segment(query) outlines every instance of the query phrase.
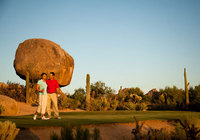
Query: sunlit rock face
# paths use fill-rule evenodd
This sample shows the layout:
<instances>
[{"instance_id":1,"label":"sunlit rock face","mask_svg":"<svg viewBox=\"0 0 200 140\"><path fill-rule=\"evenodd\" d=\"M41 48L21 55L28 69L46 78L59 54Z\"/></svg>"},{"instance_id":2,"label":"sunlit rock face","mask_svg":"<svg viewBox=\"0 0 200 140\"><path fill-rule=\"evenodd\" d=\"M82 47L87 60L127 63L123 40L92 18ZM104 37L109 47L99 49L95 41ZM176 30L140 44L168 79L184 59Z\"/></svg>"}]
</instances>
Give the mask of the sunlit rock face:
<instances>
[{"instance_id":1,"label":"sunlit rock face","mask_svg":"<svg viewBox=\"0 0 200 140\"><path fill-rule=\"evenodd\" d=\"M27 40L26 40L22 43L20 43L16 51L14 63L14 67L16 72L19 77L25 80L27 72L29 72L31 82L35 82L42 77L40 77L41 73L45 72L46 73L53 72L56 74L55 78L58 82L61 87L64 86L69 85L71 81L74 67L74 59L65 51L57 44L49 40L43 39L29 39Z\"/></svg>"}]
</instances>

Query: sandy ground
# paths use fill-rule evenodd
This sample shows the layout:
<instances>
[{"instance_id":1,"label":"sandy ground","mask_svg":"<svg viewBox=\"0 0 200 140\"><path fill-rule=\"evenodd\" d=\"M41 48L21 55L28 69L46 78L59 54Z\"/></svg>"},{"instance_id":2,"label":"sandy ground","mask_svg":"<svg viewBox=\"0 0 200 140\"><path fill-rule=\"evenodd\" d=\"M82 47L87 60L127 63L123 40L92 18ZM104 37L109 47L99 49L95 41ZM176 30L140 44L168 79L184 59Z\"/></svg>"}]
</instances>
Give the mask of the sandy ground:
<instances>
[{"instance_id":1,"label":"sandy ground","mask_svg":"<svg viewBox=\"0 0 200 140\"><path fill-rule=\"evenodd\" d=\"M120 123L116 124L109 124L91 125L86 125L82 127L84 128L88 128L92 134L94 128L96 127L96 128L100 129L100 135L102 140L131 140L133 136L131 132L134 127L135 129L135 123ZM60 135L61 127L31 127L33 128L22 129L16 138L16 140L27 140L25 139L34 140L49 140L50 138L50 136L53 132L59 135ZM173 131L174 129L175 128L173 123L172 122L156 120L147 120L149 121L145 121L145 123L143 127L143 132L147 131L149 127L156 129L166 128L169 131Z\"/></svg>"},{"instance_id":2,"label":"sandy ground","mask_svg":"<svg viewBox=\"0 0 200 140\"><path fill-rule=\"evenodd\" d=\"M32 114L36 111L37 107L35 105L34 107L29 104L21 102L17 102L18 106L20 110L19 114L18 115L18 116L23 115L27 115Z\"/></svg>"}]
</instances>

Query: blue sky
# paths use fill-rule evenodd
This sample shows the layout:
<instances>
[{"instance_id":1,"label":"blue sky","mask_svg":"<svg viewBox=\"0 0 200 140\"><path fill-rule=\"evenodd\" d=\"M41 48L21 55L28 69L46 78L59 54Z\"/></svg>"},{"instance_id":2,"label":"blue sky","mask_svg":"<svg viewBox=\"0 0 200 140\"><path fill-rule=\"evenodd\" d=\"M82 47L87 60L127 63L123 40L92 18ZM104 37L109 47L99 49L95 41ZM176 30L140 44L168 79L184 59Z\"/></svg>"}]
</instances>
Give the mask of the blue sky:
<instances>
[{"instance_id":1,"label":"blue sky","mask_svg":"<svg viewBox=\"0 0 200 140\"><path fill-rule=\"evenodd\" d=\"M101 80L118 92L119 86L128 87L140 87L145 93L154 88L162 88L175 85L180 88L184 88L183 68L187 67L188 80L191 86L200 85L200 7L200 0L103 0L74 0L68 1L42 0L0 0L0 62L1 66L0 71L0 82L7 82L8 80L22 84L26 83L17 76L13 67L13 62L18 45L26 39L35 38L43 38L51 40L58 44L74 58L75 62L75 67L71 84L63 89L64 92L69 92L72 94L74 90L80 87L85 88L86 74L90 74L92 83Z\"/></svg>"}]
</instances>

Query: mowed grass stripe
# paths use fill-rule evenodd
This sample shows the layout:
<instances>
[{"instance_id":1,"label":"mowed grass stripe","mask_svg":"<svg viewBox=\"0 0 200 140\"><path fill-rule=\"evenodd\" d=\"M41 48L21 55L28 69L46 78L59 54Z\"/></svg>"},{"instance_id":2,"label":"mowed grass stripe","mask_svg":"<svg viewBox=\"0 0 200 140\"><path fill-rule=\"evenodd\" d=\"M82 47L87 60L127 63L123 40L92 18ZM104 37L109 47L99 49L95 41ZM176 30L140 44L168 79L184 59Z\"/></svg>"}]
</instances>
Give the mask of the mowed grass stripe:
<instances>
[{"instance_id":1,"label":"mowed grass stripe","mask_svg":"<svg viewBox=\"0 0 200 140\"><path fill-rule=\"evenodd\" d=\"M133 116L134 117L135 116L138 120L142 121L143 120L172 120L187 116L195 116L199 118L200 118L200 112L174 111L104 111L100 111L96 112L71 112L59 113L62 118L61 120L53 119L45 121L43 121L39 119L35 121L32 119L33 115L19 116L10 116L8 117L0 116L0 121L10 120L11 121L16 123L17 127L24 128L24 127L45 126L64 126L68 124L75 125L80 125L97 124L118 123L129 123L134 122Z\"/></svg>"}]
</instances>

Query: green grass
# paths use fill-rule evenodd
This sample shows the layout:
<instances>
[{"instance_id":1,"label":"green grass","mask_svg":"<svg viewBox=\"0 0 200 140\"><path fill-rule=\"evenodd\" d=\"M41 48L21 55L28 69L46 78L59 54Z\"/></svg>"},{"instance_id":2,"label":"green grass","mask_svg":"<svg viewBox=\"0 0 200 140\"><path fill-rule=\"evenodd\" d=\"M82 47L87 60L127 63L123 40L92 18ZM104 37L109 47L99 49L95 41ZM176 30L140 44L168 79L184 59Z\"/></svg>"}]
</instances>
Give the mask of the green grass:
<instances>
[{"instance_id":1,"label":"green grass","mask_svg":"<svg viewBox=\"0 0 200 140\"><path fill-rule=\"evenodd\" d=\"M16 123L17 127L21 128L39 126L64 126L68 124L75 125L81 125L96 124L117 123L125 123L134 122L133 116L134 118L134 116L139 120L172 120L177 119L184 116L196 116L200 119L200 112L196 112L178 111L109 111L105 112L101 111L103 112L73 112L59 113L62 118L61 120L53 119L45 121L39 119L34 121L33 118L32 120L33 115L19 116L10 116L8 117L0 116L0 121L10 120L11 121Z\"/></svg>"}]
</instances>

